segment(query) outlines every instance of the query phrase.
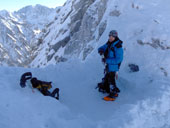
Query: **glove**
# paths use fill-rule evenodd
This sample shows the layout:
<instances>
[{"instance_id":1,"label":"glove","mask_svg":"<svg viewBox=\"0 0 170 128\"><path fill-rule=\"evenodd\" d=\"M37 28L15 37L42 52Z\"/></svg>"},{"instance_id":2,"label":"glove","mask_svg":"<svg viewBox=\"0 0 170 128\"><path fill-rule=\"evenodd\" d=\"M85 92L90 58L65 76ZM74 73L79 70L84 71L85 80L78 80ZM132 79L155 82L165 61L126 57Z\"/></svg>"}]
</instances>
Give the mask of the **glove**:
<instances>
[{"instance_id":1,"label":"glove","mask_svg":"<svg viewBox=\"0 0 170 128\"><path fill-rule=\"evenodd\" d=\"M101 50L100 50L97 52L101 55L103 55L103 51Z\"/></svg>"},{"instance_id":2,"label":"glove","mask_svg":"<svg viewBox=\"0 0 170 128\"><path fill-rule=\"evenodd\" d=\"M102 58L102 62L105 63L106 63L106 59L104 58Z\"/></svg>"}]
</instances>

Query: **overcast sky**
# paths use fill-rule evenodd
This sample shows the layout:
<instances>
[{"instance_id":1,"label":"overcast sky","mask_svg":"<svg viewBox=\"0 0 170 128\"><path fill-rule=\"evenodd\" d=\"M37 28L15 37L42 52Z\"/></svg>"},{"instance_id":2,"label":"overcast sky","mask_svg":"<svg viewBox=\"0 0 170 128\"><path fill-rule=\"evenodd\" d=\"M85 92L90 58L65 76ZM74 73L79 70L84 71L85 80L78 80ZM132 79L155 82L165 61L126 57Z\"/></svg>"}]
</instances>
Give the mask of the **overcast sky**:
<instances>
[{"instance_id":1,"label":"overcast sky","mask_svg":"<svg viewBox=\"0 0 170 128\"><path fill-rule=\"evenodd\" d=\"M34 5L39 4L49 7L54 8L58 6L62 6L66 1L67 0L0 0L0 10L4 10L3 9L10 11L16 11L22 8L23 7L24 7L28 5Z\"/></svg>"}]
</instances>

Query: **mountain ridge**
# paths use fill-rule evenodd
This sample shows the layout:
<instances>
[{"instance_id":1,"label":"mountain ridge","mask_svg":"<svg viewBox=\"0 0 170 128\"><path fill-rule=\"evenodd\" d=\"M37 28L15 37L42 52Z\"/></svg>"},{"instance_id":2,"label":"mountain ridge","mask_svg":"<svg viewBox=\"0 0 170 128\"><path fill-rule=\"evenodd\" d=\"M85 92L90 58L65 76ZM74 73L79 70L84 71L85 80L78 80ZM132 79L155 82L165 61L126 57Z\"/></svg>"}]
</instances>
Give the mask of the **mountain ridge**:
<instances>
[{"instance_id":1,"label":"mountain ridge","mask_svg":"<svg viewBox=\"0 0 170 128\"><path fill-rule=\"evenodd\" d=\"M2 65L17 66L24 66L28 67L29 64L35 56L34 52L37 48L35 47L38 47L38 38L37 36L48 23L53 19L55 14L56 14L55 9L50 9L44 6L38 5L34 6L28 6L19 10L14 12L10 12L5 10L1 10L0 13L0 34L1 32L0 39L0 45L1 43L0 51L1 55L0 57L1 61L0 64ZM30 8L32 8L32 12L33 13L29 14L30 10ZM24 15L28 15L25 18ZM44 12L46 12L45 16ZM32 20L35 19L34 21Z\"/></svg>"}]
</instances>

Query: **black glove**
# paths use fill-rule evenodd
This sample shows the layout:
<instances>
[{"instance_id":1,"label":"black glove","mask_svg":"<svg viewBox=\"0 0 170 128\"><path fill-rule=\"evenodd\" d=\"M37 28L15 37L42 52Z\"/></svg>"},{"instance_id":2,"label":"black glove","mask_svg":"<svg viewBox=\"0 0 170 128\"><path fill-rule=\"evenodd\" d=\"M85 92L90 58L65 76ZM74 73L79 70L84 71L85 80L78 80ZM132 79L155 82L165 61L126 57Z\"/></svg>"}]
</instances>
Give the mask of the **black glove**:
<instances>
[{"instance_id":1,"label":"black glove","mask_svg":"<svg viewBox=\"0 0 170 128\"><path fill-rule=\"evenodd\" d=\"M101 50L100 50L97 52L101 55L103 55L104 52Z\"/></svg>"},{"instance_id":2,"label":"black glove","mask_svg":"<svg viewBox=\"0 0 170 128\"><path fill-rule=\"evenodd\" d=\"M102 58L102 62L105 63L106 63L106 59L104 58Z\"/></svg>"}]
</instances>

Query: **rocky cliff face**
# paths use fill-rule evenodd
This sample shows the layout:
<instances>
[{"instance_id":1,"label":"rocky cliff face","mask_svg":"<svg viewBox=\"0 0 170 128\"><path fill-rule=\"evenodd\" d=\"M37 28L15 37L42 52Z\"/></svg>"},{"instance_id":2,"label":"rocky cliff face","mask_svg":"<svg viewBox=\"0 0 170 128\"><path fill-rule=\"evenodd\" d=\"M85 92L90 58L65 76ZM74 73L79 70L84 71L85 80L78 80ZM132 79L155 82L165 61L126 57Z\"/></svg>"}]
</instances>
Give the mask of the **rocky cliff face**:
<instances>
[{"instance_id":1,"label":"rocky cliff face","mask_svg":"<svg viewBox=\"0 0 170 128\"><path fill-rule=\"evenodd\" d=\"M51 63L56 63L65 61L72 57L72 56L77 57L84 60L87 56L87 55L91 53L94 48L92 43L96 40L95 39L100 37L104 31L107 23L103 22L101 23L102 18L105 12L107 4L107 1L103 0L97 0L99 1L91 0L82 1L78 0L68 0L64 6L59 10L54 21L52 23L47 29L46 27L46 33L42 34L41 36L43 43L40 47L39 49L41 49L36 59L33 61L32 66L44 66ZM100 34L96 35L96 28L97 30L99 26L99 33Z\"/></svg>"},{"instance_id":2,"label":"rocky cliff face","mask_svg":"<svg viewBox=\"0 0 170 128\"><path fill-rule=\"evenodd\" d=\"M1 62L0 60L1 65L8 64L6 65L15 66L15 65L22 66L27 65L30 60L31 59L27 56L29 55L31 51L31 47L27 41L22 30L23 25L24 23L17 20L13 15L13 14L6 11L1 11L0 16L0 56ZM31 31L28 27L27 30L27 31ZM25 61L26 60L28 61Z\"/></svg>"}]
</instances>

